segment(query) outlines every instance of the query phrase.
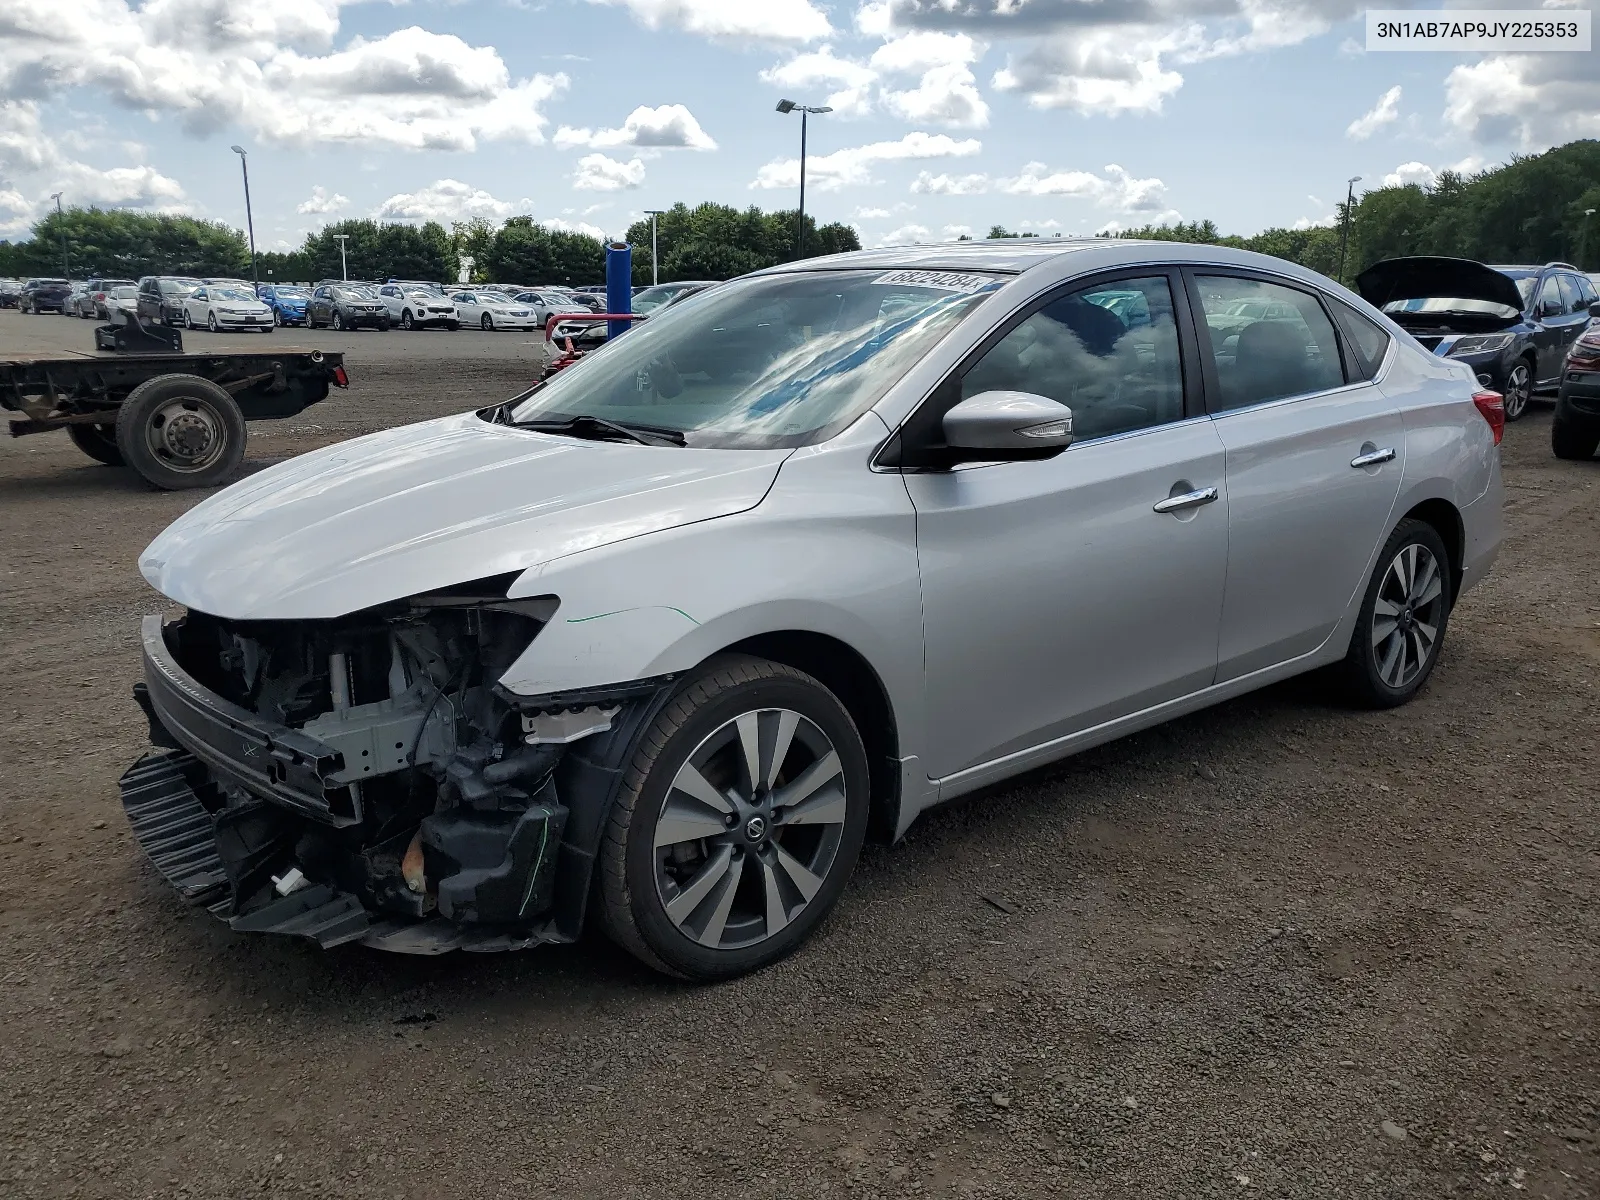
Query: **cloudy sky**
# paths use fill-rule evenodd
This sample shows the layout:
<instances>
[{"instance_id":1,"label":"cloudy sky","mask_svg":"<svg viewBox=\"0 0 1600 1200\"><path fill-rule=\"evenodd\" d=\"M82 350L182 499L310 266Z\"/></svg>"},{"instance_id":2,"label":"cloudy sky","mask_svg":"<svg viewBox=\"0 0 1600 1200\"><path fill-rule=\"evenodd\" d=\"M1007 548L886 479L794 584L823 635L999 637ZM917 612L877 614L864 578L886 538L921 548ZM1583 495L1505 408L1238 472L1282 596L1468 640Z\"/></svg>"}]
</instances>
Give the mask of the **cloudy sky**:
<instances>
[{"instance_id":1,"label":"cloudy sky","mask_svg":"<svg viewBox=\"0 0 1600 1200\"><path fill-rule=\"evenodd\" d=\"M258 244L285 249L322 223L351 215L410 220L529 215L553 225L617 234L644 209L705 200L785 208L797 198L799 119L773 111L782 96L835 109L811 124L808 211L858 226L867 245L983 233L993 222L1049 234L1209 216L1230 232L1328 220L1349 176L1425 182L1445 166L1472 168L1600 131L1600 63L1595 53L1527 55L1364 54L1362 10L1344 0L664 0L0 0L0 237L23 234L57 189L71 202L159 208L244 224L236 142L249 150Z\"/></svg>"}]
</instances>

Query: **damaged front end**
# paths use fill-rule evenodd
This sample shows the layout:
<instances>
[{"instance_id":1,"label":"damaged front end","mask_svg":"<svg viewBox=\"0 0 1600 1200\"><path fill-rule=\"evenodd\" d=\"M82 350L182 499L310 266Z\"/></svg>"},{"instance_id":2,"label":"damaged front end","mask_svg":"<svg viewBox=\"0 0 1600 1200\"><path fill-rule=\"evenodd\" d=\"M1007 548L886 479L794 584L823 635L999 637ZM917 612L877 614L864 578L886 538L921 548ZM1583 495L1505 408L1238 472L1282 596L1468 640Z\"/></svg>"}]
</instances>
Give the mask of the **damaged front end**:
<instances>
[{"instance_id":1,"label":"damaged front end","mask_svg":"<svg viewBox=\"0 0 1600 1200\"><path fill-rule=\"evenodd\" d=\"M496 684L555 610L554 598L506 601L502 581L490 581L328 621L226 621L195 611L170 623L148 616L142 626L145 679L134 691L149 720L153 748L122 777L122 797L133 831L156 867L181 894L240 930L302 934L326 948L351 941L410 953L510 949L577 936L598 820L619 772L621 725L647 702L640 693L524 700ZM563 789L576 796L585 813L572 831Z\"/></svg>"}]
</instances>

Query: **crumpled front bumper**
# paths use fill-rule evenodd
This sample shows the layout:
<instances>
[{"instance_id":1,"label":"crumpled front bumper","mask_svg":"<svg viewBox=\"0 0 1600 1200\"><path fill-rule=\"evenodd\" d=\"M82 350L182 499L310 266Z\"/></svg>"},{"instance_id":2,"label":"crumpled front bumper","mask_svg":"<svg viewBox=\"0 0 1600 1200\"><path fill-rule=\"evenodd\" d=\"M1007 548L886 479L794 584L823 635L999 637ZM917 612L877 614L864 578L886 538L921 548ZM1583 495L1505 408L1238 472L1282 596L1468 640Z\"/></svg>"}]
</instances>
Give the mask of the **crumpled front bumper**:
<instances>
[{"instance_id":1,"label":"crumpled front bumper","mask_svg":"<svg viewBox=\"0 0 1600 1200\"><path fill-rule=\"evenodd\" d=\"M399 835L401 848L415 836L428 864L427 904L413 894L414 912L399 912L376 872L350 886L316 878L283 895L274 884L297 862L308 832L322 843L351 846L351 868L394 856L394 832L372 829L358 790L342 782L345 755L327 742L257 716L204 687L184 670L169 647L159 616L142 623L145 680L134 691L150 723L152 749L129 768L118 787L135 838L158 871L188 903L205 908L236 931L280 933L307 937L325 949L352 942L401 953L438 954L452 950L499 951L568 940L547 916L566 814L548 781L525 810L485 812L460 807L437 812Z\"/></svg>"}]
</instances>

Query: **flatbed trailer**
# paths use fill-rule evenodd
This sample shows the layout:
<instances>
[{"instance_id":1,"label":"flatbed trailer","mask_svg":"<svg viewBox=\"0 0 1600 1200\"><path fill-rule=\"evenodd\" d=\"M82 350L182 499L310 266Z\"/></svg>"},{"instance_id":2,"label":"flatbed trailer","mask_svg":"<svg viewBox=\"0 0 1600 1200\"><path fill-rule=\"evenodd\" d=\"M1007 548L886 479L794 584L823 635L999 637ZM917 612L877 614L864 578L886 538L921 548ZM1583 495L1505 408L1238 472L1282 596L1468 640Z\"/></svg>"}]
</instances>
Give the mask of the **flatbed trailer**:
<instances>
[{"instance_id":1,"label":"flatbed trailer","mask_svg":"<svg viewBox=\"0 0 1600 1200\"><path fill-rule=\"evenodd\" d=\"M348 387L342 353L280 346L261 352L186 353L173 330L165 350L88 353L64 352L0 355L0 408L20 415L9 424L12 437L65 429L78 448L101 464L127 466L156 487L175 489L210 486L230 476L244 459L247 421L290 417L326 398L331 387ZM96 331L98 346L122 346L140 336L109 327Z\"/></svg>"}]
</instances>

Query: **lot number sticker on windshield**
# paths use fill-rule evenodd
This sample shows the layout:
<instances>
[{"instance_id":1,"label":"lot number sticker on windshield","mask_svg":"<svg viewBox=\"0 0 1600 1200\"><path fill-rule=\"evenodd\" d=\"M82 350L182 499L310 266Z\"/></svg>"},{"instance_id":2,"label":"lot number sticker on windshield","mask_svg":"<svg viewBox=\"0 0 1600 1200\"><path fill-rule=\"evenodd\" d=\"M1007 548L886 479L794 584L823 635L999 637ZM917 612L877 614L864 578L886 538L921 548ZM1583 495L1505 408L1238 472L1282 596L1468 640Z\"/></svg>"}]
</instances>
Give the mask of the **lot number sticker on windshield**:
<instances>
[{"instance_id":1,"label":"lot number sticker on windshield","mask_svg":"<svg viewBox=\"0 0 1600 1200\"><path fill-rule=\"evenodd\" d=\"M913 286L960 293L977 292L998 282L991 277L966 273L920 270L900 270L881 275L874 282L877 286Z\"/></svg>"}]
</instances>

